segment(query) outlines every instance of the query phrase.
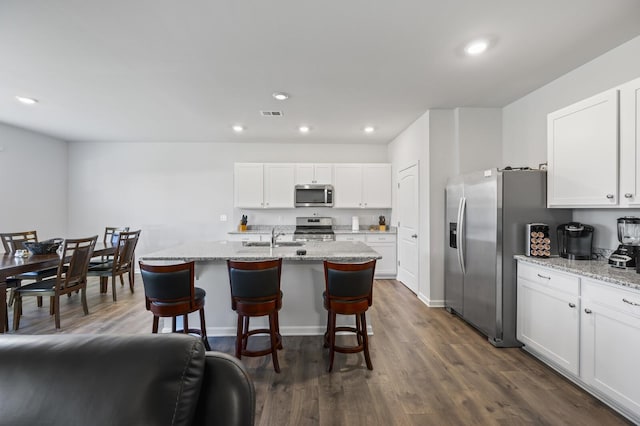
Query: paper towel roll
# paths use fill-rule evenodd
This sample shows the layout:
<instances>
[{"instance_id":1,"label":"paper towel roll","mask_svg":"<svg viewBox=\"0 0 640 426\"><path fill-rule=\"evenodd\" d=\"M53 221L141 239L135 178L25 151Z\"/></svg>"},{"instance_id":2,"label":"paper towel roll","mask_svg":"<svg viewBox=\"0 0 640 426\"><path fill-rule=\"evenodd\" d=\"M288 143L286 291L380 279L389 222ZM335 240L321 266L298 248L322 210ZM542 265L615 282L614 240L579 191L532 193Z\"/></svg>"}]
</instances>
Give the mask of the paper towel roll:
<instances>
[{"instance_id":1,"label":"paper towel roll","mask_svg":"<svg viewBox=\"0 0 640 426\"><path fill-rule=\"evenodd\" d=\"M357 216L353 216L352 219L352 231L359 231L359 217Z\"/></svg>"}]
</instances>

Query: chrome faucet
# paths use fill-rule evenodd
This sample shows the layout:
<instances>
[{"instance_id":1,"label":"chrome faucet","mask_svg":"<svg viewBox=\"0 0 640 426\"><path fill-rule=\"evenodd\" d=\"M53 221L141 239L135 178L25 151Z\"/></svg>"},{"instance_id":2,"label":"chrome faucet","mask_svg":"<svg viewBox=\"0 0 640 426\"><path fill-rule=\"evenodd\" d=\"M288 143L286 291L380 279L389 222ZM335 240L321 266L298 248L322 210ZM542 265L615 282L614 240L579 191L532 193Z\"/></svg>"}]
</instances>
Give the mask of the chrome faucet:
<instances>
[{"instance_id":1,"label":"chrome faucet","mask_svg":"<svg viewBox=\"0 0 640 426\"><path fill-rule=\"evenodd\" d=\"M272 248L276 246L277 238L285 233L281 232L276 233L275 231L275 227L273 227L271 233L271 240L270 247Z\"/></svg>"}]
</instances>

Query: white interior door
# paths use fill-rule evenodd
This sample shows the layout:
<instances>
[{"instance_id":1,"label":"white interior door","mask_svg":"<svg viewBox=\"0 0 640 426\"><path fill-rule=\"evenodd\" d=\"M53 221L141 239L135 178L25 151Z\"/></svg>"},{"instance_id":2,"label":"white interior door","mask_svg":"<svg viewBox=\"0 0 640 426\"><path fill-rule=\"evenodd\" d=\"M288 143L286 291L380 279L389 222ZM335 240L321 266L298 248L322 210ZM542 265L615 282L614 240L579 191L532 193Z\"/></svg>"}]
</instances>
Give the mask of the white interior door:
<instances>
[{"instance_id":1,"label":"white interior door","mask_svg":"<svg viewBox=\"0 0 640 426\"><path fill-rule=\"evenodd\" d=\"M419 272L418 227L420 213L418 200L419 192L418 165L414 165L402 170L398 173L398 216L399 220L398 231L398 280L415 293L418 294Z\"/></svg>"}]
</instances>

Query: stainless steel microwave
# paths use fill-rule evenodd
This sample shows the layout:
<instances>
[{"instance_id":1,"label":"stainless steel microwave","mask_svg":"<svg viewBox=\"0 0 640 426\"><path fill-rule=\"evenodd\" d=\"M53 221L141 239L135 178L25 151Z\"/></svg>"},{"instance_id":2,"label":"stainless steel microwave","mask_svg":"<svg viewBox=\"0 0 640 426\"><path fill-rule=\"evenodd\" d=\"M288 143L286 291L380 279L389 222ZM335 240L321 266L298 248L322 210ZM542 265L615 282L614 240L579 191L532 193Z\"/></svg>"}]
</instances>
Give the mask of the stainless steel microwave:
<instances>
[{"instance_id":1,"label":"stainless steel microwave","mask_svg":"<svg viewBox=\"0 0 640 426\"><path fill-rule=\"evenodd\" d=\"M295 185L295 207L333 207L333 200L334 190L332 185Z\"/></svg>"}]
</instances>

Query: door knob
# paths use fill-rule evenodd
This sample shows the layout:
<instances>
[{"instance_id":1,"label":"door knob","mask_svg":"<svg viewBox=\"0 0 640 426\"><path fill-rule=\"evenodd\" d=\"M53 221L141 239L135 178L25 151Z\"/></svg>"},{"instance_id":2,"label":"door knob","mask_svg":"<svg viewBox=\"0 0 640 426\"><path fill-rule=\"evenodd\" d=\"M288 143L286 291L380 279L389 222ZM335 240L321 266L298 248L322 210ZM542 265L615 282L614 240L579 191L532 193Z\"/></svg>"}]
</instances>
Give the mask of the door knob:
<instances>
[{"instance_id":1,"label":"door knob","mask_svg":"<svg viewBox=\"0 0 640 426\"><path fill-rule=\"evenodd\" d=\"M412 236L411 234L411 238L415 238L414 239L418 237L418 235L417 234L413 234Z\"/></svg>"}]
</instances>

